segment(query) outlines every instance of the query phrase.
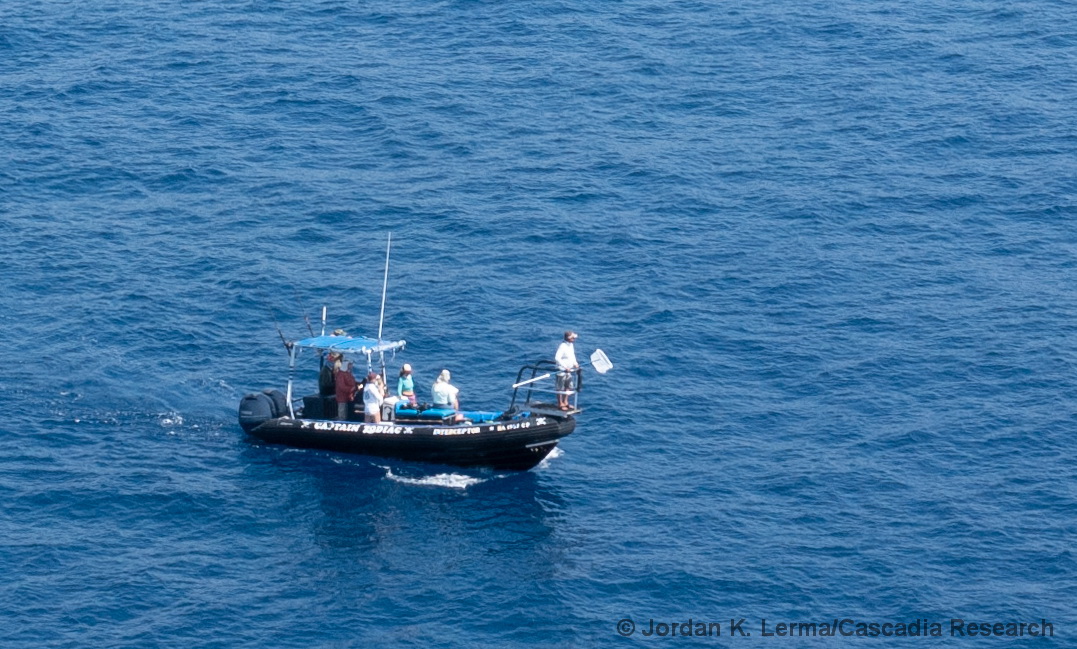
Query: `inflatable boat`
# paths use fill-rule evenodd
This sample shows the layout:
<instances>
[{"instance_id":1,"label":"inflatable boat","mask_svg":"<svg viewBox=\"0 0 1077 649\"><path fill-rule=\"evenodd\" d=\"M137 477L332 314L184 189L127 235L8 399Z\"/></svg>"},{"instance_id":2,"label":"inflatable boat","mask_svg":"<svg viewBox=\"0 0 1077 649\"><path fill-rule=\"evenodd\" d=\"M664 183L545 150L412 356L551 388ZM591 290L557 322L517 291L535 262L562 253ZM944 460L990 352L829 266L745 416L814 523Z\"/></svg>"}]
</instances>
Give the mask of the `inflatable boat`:
<instances>
[{"instance_id":1,"label":"inflatable boat","mask_svg":"<svg viewBox=\"0 0 1077 649\"><path fill-rule=\"evenodd\" d=\"M242 397L239 407L239 424L248 435L267 443L453 465L492 468L500 470L529 470L550 454L561 439L573 432L579 412L577 397L581 384L581 370L576 370L568 390L559 391L548 386L558 371L555 362L544 360L526 364L518 370L509 407L501 411L469 411L389 399L382 405L381 423L364 423L362 398L347 407L344 419L339 418L335 396L317 392L293 400L293 376L297 358L302 350L316 351L322 364L328 353L340 354L346 359L364 357L369 368L374 356L403 349L405 341L380 341L372 338L324 335L284 343L289 355L289 378L286 390L268 389ZM566 409L542 401L544 394L568 395L570 406ZM599 349L592 356L592 365L602 373L613 366Z\"/></svg>"}]
</instances>

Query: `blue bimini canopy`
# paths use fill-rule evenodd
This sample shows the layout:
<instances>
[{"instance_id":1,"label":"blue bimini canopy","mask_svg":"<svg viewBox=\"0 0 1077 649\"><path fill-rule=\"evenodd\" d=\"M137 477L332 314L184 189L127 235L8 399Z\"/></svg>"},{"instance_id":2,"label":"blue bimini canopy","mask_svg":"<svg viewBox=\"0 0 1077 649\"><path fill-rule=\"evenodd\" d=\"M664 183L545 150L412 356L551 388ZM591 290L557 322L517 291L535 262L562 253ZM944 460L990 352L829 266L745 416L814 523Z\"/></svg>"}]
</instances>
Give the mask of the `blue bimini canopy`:
<instances>
[{"instance_id":1,"label":"blue bimini canopy","mask_svg":"<svg viewBox=\"0 0 1077 649\"><path fill-rule=\"evenodd\" d=\"M303 339L295 342L293 346L300 348L315 349L321 351L333 351L345 354L360 354L368 356L378 352L394 351L405 347L405 341L379 341L373 338L324 335Z\"/></svg>"}]
</instances>

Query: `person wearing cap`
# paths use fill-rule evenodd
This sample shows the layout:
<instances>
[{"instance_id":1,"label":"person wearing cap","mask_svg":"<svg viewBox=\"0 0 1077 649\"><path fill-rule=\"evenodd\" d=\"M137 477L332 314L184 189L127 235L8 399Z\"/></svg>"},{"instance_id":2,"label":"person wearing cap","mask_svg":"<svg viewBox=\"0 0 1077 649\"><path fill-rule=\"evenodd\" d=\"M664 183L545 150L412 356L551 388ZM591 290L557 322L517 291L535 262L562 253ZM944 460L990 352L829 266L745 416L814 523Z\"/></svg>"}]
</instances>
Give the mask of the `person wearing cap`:
<instances>
[{"instance_id":1,"label":"person wearing cap","mask_svg":"<svg viewBox=\"0 0 1077 649\"><path fill-rule=\"evenodd\" d=\"M560 370L556 377L556 385L558 405L561 410L570 410L569 397L573 387L573 373L579 370L579 365L575 356L574 343L578 336L574 331L568 330L564 334L563 342L559 345L555 355L555 360Z\"/></svg>"},{"instance_id":2,"label":"person wearing cap","mask_svg":"<svg viewBox=\"0 0 1077 649\"><path fill-rule=\"evenodd\" d=\"M327 356L321 360L321 366L319 374L319 392L321 396L331 396L335 395L334 366L340 355L335 352L329 352Z\"/></svg>"},{"instance_id":3,"label":"person wearing cap","mask_svg":"<svg viewBox=\"0 0 1077 649\"><path fill-rule=\"evenodd\" d=\"M332 336L339 337L346 337L347 335L346 331L342 329L338 328L339 329L335 329L332 333Z\"/></svg>"},{"instance_id":4,"label":"person wearing cap","mask_svg":"<svg viewBox=\"0 0 1077 649\"><path fill-rule=\"evenodd\" d=\"M349 412L348 411L355 396L357 386L355 378L352 372L352 364L340 358L334 362L334 377L336 398L338 406L338 419L347 421Z\"/></svg>"},{"instance_id":5,"label":"person wearing cap","mask_svg":"<svg viewBox=\"0 0 1077 649\"><path fill-rule=\"evenodd\" d=\"M447 369L443 369L432 387L432 400L434 405L438 407L451 407L456 410L459 410L458 389L450 383L451 377L450 373Z\"/></svg>"},{"instance_id":6,"label":"person wearing cap","mask_svg":"<svg viewBox=\"0 0 1077 649\"><path fill-rule=\"evenodd\" d=\"M410 364L405 363L400 370L397 389L398 396L402 399L406 399L409 403L416 404L417 400L414 388L414 381Z\"/></svg>"},{"instance_id":7,"label":"person wearing cap","mask_svg":"<svg viewBox=\"0 0 1077 649\"><path fill-rule=\"evenodd\" d=\"M381 423L381 408L384 397L384 393L379 376L376 372L372 371L368 373L363 390L364 412L365 414L364 421L370 423Z\"/></svg>"}]
</instances>

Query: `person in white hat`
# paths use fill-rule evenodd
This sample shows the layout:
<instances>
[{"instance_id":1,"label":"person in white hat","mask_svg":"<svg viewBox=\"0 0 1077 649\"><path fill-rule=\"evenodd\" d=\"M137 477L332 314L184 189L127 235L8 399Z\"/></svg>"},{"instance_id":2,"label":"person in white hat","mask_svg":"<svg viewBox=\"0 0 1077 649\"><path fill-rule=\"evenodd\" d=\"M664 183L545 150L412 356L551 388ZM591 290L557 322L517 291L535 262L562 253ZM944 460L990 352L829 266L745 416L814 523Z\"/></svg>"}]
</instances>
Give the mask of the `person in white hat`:
<instances>
[{"instance_id":1,"label":"person in white hat","mask_svg":"<svg viewBox=\"0 0 1077 649\"><path fill-rule=\"evenodd\" d=\"M458 389L450 383L451 377L450 372L445 368L439 375L432 387L432 398L434 406L449 407L459 411Z\"/></svg>"},{"instance_id":2,"label":"person in white hat","mask_svg":"<svg viewBox=\"0 0 1077 649\"><path fill-rule=\"evenodd\" d=\"M556 377L556 385L558 405L561 410L570 410L569 398L573 391L573 376L580 368L575 356L574 343L578 336L575 331L569 330L564 333L563 341L559 346L555 354L555 358L559 371Z\"/></svg>"},{"instance_id":3,"label":"person in white hat","mask_svg":"<svg viewBox=\"0 0 1077 649\"><path fill-rule=\"evenodd\" d=\"M406 399L410 403L415 404L417 400L414 388L414 380L412 374L412 367L406 363L401 368L398 381L397 392L398 396L402 399Z\"/></svg>"}]
</instances>

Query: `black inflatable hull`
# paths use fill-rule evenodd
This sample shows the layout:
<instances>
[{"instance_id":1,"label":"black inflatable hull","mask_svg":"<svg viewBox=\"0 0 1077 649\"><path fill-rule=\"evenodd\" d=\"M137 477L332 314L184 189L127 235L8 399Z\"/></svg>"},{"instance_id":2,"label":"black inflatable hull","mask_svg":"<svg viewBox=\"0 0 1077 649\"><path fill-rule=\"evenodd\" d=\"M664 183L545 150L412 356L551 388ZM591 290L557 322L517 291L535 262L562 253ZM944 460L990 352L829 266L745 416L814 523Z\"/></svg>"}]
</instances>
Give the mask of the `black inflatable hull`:
<instances>
[{"instance_id":1,"label":"black inflatable hull","mask_svg":"<svg viewBox=\"0 0 1077 649\"><path fill-rule=\"evenodd\" d=\"M555 448L559 440L574 431L575 418L532 416L510 421L463 425L437 425L390 422L375 424L355 422L282 418L269 419L249 429L247 433L267 443L343 452L470 467L489 467L500 470L527 470L537 465Z\"/></svg>"}]
</instances>

